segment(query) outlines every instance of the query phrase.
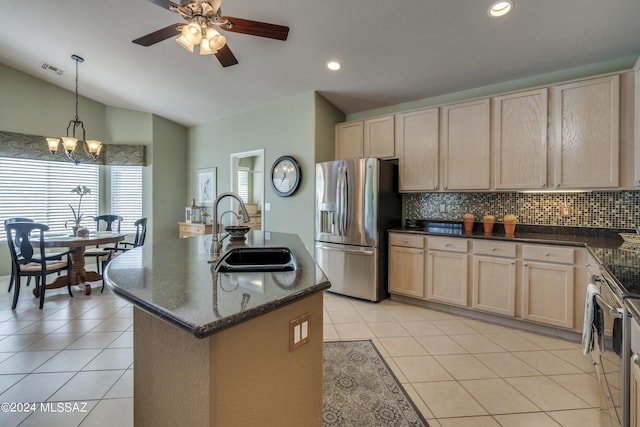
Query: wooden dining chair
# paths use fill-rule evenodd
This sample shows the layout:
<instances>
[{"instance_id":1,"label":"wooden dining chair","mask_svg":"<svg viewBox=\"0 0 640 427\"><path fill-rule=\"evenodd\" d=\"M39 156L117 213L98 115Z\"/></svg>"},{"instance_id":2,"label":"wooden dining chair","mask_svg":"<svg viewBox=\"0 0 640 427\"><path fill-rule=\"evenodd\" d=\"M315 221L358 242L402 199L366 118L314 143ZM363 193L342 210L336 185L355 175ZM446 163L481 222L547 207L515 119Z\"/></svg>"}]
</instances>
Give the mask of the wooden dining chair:
<instances>
[{"instance_id":1,"label":"wooden dining chair","mask_svg":"<svg viewBox=\"0 0 640 427\"><path fill-rule=\"evenodd\" d=\"M121 241L109 253L109 254L101 258L102 264L102 269L103 273L107 264L116 256L121 253L137 247L143 246L146 238L147 217L136 220L135 223L136 231L133 242ZM101 291L102 293L104 290L104 279Z\"/></svg>"},{"instance_id":2,"label":"wooden dining chair","mask_svg":"<svg viewBox=\"0 0 640 427\"><path fill-rule=\"evenodd\" d=\"M118 215L107 214L93 217L96 224L96 231L109 231L120 232L123 219L123 217ZM113 248L117 248L118 244L117 242L113 247L102 247L98 246L90 248L86 248L84 256L87 258L94 258L96 263L96 269L99 274L101 263L100 258L108 255Z\"/></svg>"},{"instance_id":3,"label":"wooden dining chair","mask_svg":"<svg viewBox=\"0 0 640 427\"><path fill-rule=\"evenodd\" d=\"M7 229L7 224L18 222L35 222L33 219L24 217L13 217L5 220L4 223L5 233L8 234ZM62 252L58 251L53 253L47 252L46 259L49 260L62 260L62 257L68 253L68 251L64 251ZM16 269L12 262L11 271L10 281L9 283L8 292L11 292L13 285L15 281ZM27 281L26 286L29 286L31 281L31 277L28 277Z\"/></svg>"},{"instance_id":4,"label":"wooden dining chair","mask_svg":"<svg viewBox=\"0 0 640 427\"><path fill-rule=\"evenodd\" d=\"M46 275L66 271L67 275L67 286L69 294L72 298L71 283L72 264L68 252L64 260L47 260L44 241L44 232L49 230L48 225L32 222L14 222L4 224L7 232L7 241L12 261L12 265L15 269L15 282L12 309L16 308L20 291L21 277L35 277L36 290L40 297L39 308L43 309L46 287ZM34 248L32 241L38 240L38 247ZM32 232L37 232L37 236L32 236Z\"/></svg>"}]
</instances>

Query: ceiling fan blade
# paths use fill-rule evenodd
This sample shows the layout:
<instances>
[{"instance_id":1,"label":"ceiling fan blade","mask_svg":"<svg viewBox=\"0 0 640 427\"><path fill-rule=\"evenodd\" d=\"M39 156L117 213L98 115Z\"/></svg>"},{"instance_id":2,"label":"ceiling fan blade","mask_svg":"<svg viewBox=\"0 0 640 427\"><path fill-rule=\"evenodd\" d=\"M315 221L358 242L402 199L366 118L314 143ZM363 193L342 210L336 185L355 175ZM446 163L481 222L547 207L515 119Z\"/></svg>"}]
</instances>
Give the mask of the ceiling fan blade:
<instances>
[{"instance_id":1,"label":"ceiling fan blade","mask_svg":"<svg viewBox=\"0 0 640 427\"><path fill-rule=\"evenodd\" d=\"M227 21L231 25L224 24L219 27L227 31L240 33L280 40L286 40L289 32L289 27L279 25L244 19L226 16L222 16L219 21Z\"/></svg>"},{"instance_id":2,"label":"ceiling fan blade","mask_svg":"<svg viewBox=\"0 0 640 427\"><path fill-rule=\"evenodd\" d=\"M237 64L238 62L236 58L226 43L225 45L216 52L215 55L223 67L231 66Z\"/></svg>"},{"instance_id":3,"label":"ceiling fan blade","mask_svg":"<svg viewBox=\"0 0 640 427\"><path fill-rule=\"evenodd\" d=\"M181 6L168 0L147 0L150 2L156 5L166 9L168 10L172 10L172 8L178 9L182 7Z\"/></svg>"},{"instance_id":4,"label":"ceiling fan blade","mask_svg":"<svg viewBox=\"0 0 640 427\"><path fill-rule=\"evenodd\" d=\"M182 22L177 24L173 24L161 29L136 39L131 42L143 46L147 47L176 35L179 34L178 27L184 25Z\"/></svg>"}]
</instances>

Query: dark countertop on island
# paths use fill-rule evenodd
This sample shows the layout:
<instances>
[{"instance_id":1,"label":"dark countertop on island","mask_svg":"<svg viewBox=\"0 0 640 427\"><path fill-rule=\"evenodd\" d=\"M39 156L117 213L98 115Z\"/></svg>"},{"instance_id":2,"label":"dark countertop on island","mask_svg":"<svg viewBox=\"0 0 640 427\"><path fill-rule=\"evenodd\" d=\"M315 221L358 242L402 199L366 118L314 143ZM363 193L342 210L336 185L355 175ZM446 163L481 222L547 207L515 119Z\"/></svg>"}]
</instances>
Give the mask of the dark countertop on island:
<instances>
[{"instance_id":1,"label":"dark countertop on island","mask_svg":"<svg viewBox=\"0 0 640 427\"><path fill-rule=\"evenodd\" d=\"M214 264L208 262L211 236L202 236L164 241L134 249L118 256L111 261L104 272L105 284L116 294L134 305L191 333L198 338L204 338L240 323L263 315L330 287L328 279L317 265L298 236L294 234L259 231L252 231L239 243L226 239L223 251L236 247L289 247L296 257L297 267L296 271L237 273L218 273L213 270Z\"/></svg>"},{"instance_id":2,"label":"dark countertop on island","mask_svg":"<svg viewBox=\"0 0 640 427\"><path fill-rule=\"evenodd\" d=\"M598 261L602 267L630 293L640 293L640 245L630 245L624 242L618 233L635 233L635 230L585 227L544 226L517 224L514 236L505 235L502 223L495 222L494 232L490 234L484 234L481 222L476 222L471 233L465 233L461 221L418 220L415 227L390 229L389 232L394 232L466 238L508 241L519 243L528 243L586 247Z\"/></svg>"}]
</instances>

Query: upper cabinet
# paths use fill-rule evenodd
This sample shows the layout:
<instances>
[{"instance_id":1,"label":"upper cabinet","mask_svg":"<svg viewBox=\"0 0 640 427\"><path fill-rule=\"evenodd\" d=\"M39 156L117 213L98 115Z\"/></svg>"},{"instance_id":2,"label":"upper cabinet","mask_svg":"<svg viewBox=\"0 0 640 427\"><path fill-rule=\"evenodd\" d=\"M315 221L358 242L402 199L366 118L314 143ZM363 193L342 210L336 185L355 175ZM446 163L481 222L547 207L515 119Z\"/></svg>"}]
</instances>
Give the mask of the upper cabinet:
<instances>
[{"instance_id":1,"label":"upper cabinet","mask_svg":"<svg viewBox=\"0 0 640 427\"><path fill-rule=\"evenodd\" d=\"M396 158L395 139L395 133L394 128L395 124L393 115L363 120L336 124L336 135L335 156L336 160L344 159L370 157L386 159Z\"/></svg>"},{"instance_id":2,"label":"upper cabinet","mask_svg":"<svg viewBox=\"0 0 640 427\"><path fill-rule=\"evenodd\" d=\"M442 115L441 135L443 155L443 189L447 191L460 190L490 190L490 156L491 152L490 139L490 98L473 101L448 105L441 107Z\"/></svg>"},{"instance_id":3,"label":"upper cabinet","mask_svg":"<svg viewBox=\"0 0 640 427\"><path fill-rule=\"evenodd\" d=\"M438 108L427 109L409 112L396 115L395 120L396 141L399 159L399 183L400 191L412 192L417 191L432 191L438 189L438 165L439 161L438 140Z\"/></svg>"},{"instance_id":4,"label":"upper cabinet","mask_svg":"<svg viewBox=\"0 0 640 427\"><path fill-rule=\"evenodd\" d=\"M364 120L364 157L371 157L388 159L396 157L394 124L394 115Z\"/></svg>"},{"instance_id":5,"label":"upper cabinet","mask_svg":"<svg viewBox=\"0 0 640 427\"><path fill-rule=\"evenodd\" d=\"M336 160L355 158L359 158L363 157L364 148L363 131L364 126L363 121L350 122L340 123L336 125L335 150L335 156Z\"/></svg>"},{"instance_id":6,"label":"upper cabinet","mask_svg":"<svg viewBox=\"0 0 640 427\"><path fill-rule=\"evenodd\" d=\"M595 188L616 188L619 184L619 111L620 99L618 75L592 79L552 87L552 133L554 172L554 187L558 189Z\"/></svg>"},{"instance_id":7,"label":"upper cabinet","mask_svg":"<svg viewBox=\"0 0 640 427\"><path fill-rule=\"evenodd\" d=\"M500 190L515 189L545 189L547 185L547 129L548 103L547 88L502 95L494 98L492 113L492 140L494 153L493 174L493 187Z\"/></svg>"}]
</instances>

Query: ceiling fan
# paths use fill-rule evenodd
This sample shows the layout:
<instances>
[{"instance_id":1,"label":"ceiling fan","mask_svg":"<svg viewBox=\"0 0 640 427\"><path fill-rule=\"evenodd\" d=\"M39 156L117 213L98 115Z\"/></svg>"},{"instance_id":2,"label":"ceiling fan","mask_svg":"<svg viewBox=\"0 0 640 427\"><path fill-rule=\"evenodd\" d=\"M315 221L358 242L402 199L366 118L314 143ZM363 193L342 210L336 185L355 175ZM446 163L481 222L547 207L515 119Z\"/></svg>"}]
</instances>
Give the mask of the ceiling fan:
<instances>
[{"instance_id":1,"label":"ceiling fan","mask_svg":"<svg viewBox=\"0 0 640 427\"><path fill-rule=\"evenodd\" d=\"M220 6L223 0L205 0L187 1L183 0L182 4L176 4L169 0L147 0L154 4L181 15L186 22L173 24L131 41L139 45L147 47L174 36L181 34L176 40L181 46L190 51L194 51L195 46L199 46L200 55L214 54L223 67L235 65L238 61L226 43L226 37L218 32L215 27L227 31L286 41L290 29L285 26L221 15Z\"/></svg>"}]
</instances>

